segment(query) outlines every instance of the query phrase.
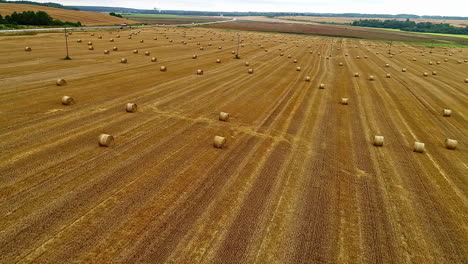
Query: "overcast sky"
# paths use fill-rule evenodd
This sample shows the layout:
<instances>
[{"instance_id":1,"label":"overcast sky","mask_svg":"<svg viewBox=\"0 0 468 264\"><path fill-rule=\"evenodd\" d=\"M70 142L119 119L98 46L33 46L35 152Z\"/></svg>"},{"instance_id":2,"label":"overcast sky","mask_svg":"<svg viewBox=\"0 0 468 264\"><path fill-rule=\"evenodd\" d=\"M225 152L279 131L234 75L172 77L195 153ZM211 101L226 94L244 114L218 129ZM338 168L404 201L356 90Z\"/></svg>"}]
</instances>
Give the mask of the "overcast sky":
<instances>
[{"instance_id":1,"label":"overcast sky","mask_svg":"<svg viewBox=\"0 0 468 264\"><path fill-rule=\"evenodd\" d=\"M468 16L468 0L442 0L444 1L426 0L294 0L290 1L286 0L216 0L211 1L207 0L174 0L166 1L136 0L59 0L35 0L39 2L56 2L66 5L88 5L105 6L126 7L144 9L152 9L156 7L166 10L188 10L211 11L257 11L280 12L308 12L331 13L367 13L390 14L442 15L449 16Z\"/></svg>"}]
</instances>

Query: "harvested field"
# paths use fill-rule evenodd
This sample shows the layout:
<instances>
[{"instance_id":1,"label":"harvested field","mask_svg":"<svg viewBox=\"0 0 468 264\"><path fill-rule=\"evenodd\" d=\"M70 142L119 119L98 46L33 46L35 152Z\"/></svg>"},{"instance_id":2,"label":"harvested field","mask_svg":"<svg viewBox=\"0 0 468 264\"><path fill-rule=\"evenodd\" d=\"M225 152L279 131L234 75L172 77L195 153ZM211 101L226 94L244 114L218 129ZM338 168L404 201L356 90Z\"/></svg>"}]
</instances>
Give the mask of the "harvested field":
<instances>
[{"instance_id":1,"label":"harvested field","mask_svg":"<svg viewBox=\"0 0 468 264\"><path fill-rule=\"evenodd\" d=\"M194 23L202 23L219 21L226 20L226 19L222 17L204 16L199 16L177 15L155 14L139 14L130 13L126 14L121 14L126 18L134 21L138 21L140 23L150 24L169 25L185 24Z\"/></svg>"},{"instance_id":2,"label":"harvested field","mask_svg":"<svg viewBox=\"0 0 468 264\"><path fill-rule=\"evenodd\" d=\"M392 45L393 58L388 57L386 44L367 40L335 38L333 48L328 37L221 30L202 28L165 28L161 27L92 35L88 32L74 32L69 39L71 61L64 60L63 33L51 33L28 36L0 36L0 209L0 263L410 263L468 263L468 180L466 176L468 156L468 82L468 62L456 63L468 58L468 49L438 47L431 50L409 45ZM242 43L238 60L230 52L236 50L238 32ZM132 54L134 49L151 52L158 59L154 63L142 52ZM414 142L424 142L424 153L413 152ZM61 99L65 95L73 97L75 105L62 105ZM214 148L214 136L224 137L222 148ZM456 149L446 148L446 138L457 140ZM128 102L138 105L138 111L126 112ZM375 136L385 137L385 143L375 147ZM220 112L229 113L229 119L219 121ZM67 86L56 86L57 79L66 79ZM443 108L452 110L450 117L442 115ZM123 35L112 43L107 40L116 34ZM421 73L434 71L438 73L424 78ZM341 105L342 98L349 98L349 105ZM110 136L102 147L102 134ZM88 50L87 42L92 42L95 50ZM255 69L255 74L248 74L248 68ZM128 63L120 63L121 58L128 58ZM202 68L204 75L194 74ZM131 31L135 38L126 38ZM168 71L159 71L164 64Z\"/></svg>"},{"instance_id":3,"label":"harvested field","mask_svg":"<svg viewBox=\"0 0 468 264\"><path fill-rule=\"evenodd\" d=\"M12 4L0 3L0 15L5 16L10 15L14 12L33 11L44 11L48 13L53 19L57 19L63 21L76 22L80 21L82 25L90 26L103 25L113 25L125 23L137 23L134 21L120 18L100 13L92 12L78 11L63 9L35 5L17 4Z\"/></svg>"},{"instance_id":4,"label":"harvested field","mask_svg":"<svg viewBox=\"0 0 468 264\"><path fill-rule=\"evenodd\" d=\"M209 25L210 28L220 28L232 30L242 30L287 33L304 34L312 34L328 36L332 36L356 38L390 41L419 42L423 42L430 43L433 39L435 44L440 43L444 44L451 43L455 43L465 45L468 43L466 39L462 38L446 36L423 34L411 32L397 31L391 31L380 29L361 27L337 25L329 25L310 22L306 22L290 21L272 18L268 18L250 17L251 21L230 22L219 24Z\"/></svg>"}]
</instances>

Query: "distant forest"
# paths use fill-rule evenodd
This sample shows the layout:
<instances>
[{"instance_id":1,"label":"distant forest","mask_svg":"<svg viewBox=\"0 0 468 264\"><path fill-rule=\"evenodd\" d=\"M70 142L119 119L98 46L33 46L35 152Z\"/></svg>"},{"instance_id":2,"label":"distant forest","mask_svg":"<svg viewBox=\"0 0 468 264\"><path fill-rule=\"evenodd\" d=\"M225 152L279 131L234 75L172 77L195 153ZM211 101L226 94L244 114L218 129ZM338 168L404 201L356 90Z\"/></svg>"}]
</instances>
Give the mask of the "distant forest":
<instances>
[{"instance_id":1,"label":"distant forest","mask_svg":"<svg viewBox=\"0 0 468 264\"><path fill-rule=\"evenodd\" d=\"M376 19L367 19L363 20L359 20L355 21L350 25L357 26L381 28L399 29L405 31L417 32L434 33L457 34L464 34L468 35L468 27L455 27L450 25L446 23L439 23L423 22L417 23L408 19L406 21L390 20L384 20L384 21Z\"/></svg>"}]
</instances>

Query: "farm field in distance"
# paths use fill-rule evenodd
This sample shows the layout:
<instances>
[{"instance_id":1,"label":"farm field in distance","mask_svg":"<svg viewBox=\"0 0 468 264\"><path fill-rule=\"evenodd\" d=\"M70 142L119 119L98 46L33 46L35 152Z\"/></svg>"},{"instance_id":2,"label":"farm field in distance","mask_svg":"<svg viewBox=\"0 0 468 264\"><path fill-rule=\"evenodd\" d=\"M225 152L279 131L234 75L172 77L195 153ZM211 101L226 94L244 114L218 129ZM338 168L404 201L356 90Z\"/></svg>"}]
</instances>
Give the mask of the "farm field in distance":
<instances>
[{"instance_id":1,"label":"farm field in distance","mask_svg":"<svg viewBox=\"0 0 468 264\"><path fill-rule=\"evenodd\" d=\"M379 19L377 18L370 18L348 17L324 17L304 16L285 16L277 18L284 19L294 19L315 22L340 23L351 23L356 20L363 19ZM410 20L418 23L421 22L444 23L448 23L454 26L461 27L468 26L468 20L456 20L424 19L412 19ZM391 20L393 19L387 18L380 18L380 20ZM395 19L403 21L407 19Z\"/></svg>"},{"instance_id":2,"label":"farm field in distance","mask_svg":"<svg viewBox=\"0 0 468 264\"><path fill-rule=\"evenodd\" d=\"M467 165L468 157L468 48L429 47L398 43L390 47L384 42L364 39L242 31L228 25L224 28L186 27L158 27L116 31L73 32L68 38L71 60L65 60L64 33L48 33L31 36L0 36L0 243L0 263L443 263L468 263ZM100 148L97 140L101 133L115 136L115 145ZM223 148L213 148L213 136L223 136L227 141ZM413 152L415 141L425 143L424 153ZM459 142L455 150L446 149L446 138ZM139 109L134 113L126 112L126 103L136 103ZM384 136L383 147L374 146L374 136ZM71 96L76 104L62 105L62 96ZM227 122L218 121L220 111L230 113ZM66 80L66 86L56 86L57 78ZM239 59L234 58L240 37ZM449 116L443 116L444 109L452 110Z\"/></svg>"},{"instance_id":3,"label":"farm field in distance","mask_svg":"<svg viewBox=\"0 0 468 264\"><path fill-rule=\"evenodd\" d=\"M168 25L177 24L200 23L212 22L225 20L227 19L223 17L203 16L196 16L180 15L158 14L148 14L128 13L124 13L121 15L125 18L142 23L151 24L163 24Z\"/></svg>"},{"instance_id":4,"label":"farm field in distance","mask_svg":"<svg viewBox=\"0 0 468 264\"><path fill-rule=\"evenodd\" d=\"M90 26L113 25L118 25L122 23L135 23L137 22L105 14L93 12L77 11L36 5L20 4L0 3L0 13L4 18L6 15L10 15L14 12L34 11L35 12L40 11L44 11L46 12L55 19L58 19L64 21L76 22L80 21L83 25Z\"/></svg>"}]
</instances>

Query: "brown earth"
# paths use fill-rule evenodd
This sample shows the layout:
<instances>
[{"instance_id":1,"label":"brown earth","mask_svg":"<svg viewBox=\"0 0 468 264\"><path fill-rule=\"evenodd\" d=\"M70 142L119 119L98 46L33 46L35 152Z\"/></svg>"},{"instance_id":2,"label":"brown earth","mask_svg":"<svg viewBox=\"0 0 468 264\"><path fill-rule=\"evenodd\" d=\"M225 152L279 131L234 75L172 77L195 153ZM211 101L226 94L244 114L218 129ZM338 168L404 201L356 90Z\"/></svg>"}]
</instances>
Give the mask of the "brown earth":
<instances>
[{"instance_id":1,"label":"brown earth","mask_svg":"<svg viewBox=\"0 0 468 264\"><path fill-rule=\"evenodd\" d=\"M10 4L0 3L0 15L4 16L9 15L16 11L16 12L33 11L44 11L48 13L53 19L57 19L63 21L76 22L80 21L82 25L90 26L103 25L112 25L126 23L137 23L137 22L130 20L116 17L105 14L92 12L78 11L63 9L49 7L43 6L20 4Z\"/></svg>"},{"instance_id":2,"label":"brown earth","mask_svg":"<svg viewBox=\"0 0 468 264\"><path fill-rule=\"evenodd\" d=\"M335 38L332 51L329 38L322 37L193 28L146 28L129 40L128 32L75 32L70 37L71 61L64 61L63 35L50 33L33 36L0 36L0 249L0 263L468 263L467 164L468 121L467 64L456 62L468 58L468 50L437 48L430 50L408 45L393 45L394 56L390 59L385 44L366 40ZM98 147L97 138L102 132L115 135L115 146ZM212 148L214 135L226 136L228 145L223 149ZM426 153L414 153L411 147L416 140L426 143ZM457 150L449 150L444 147L445 137L460 141ZM236 49L238 32L243 42L238 61L230 52ZM59 102L63 95L73 96L76 105L64 106ZM384 147L373 147L373 135L385 136ZM138 113L125 113L127 102L138 103ZM232 114L229 122L217 121L220 110ZM67 79L68 86L55 86L57 78ZM444 107L454 110L451 117L442 117ZM339 105L341 97L349 97L349 105ZM94 51L88 50L87 41L93 41ZM159 71L161 64L169 67L167 72ZM438 72L423 78L422 72ZM122 57L129 59L127 64L119 63ZM204 75L196 75L197 69L204 69ZM24 52L24 46L32 47L32 52ZM158 57L158 62L150 62L150 56ZM375 75L375 81L366 80L369 75ZM326 89L317 89L320 83L325 83ZM306 76L311 76L312 82L304 82ZM359 78L352 77L354 72L362 74ZM255 74L246 73L252 67ZM104 49L112 50L105 56Z\"/></svg>"},{"instance_id":3,"label":"brown earth","mask_svg":"<svg viewBox=\"0 0 468 264\"><path fill-rule=\"evenodd\" d=\"M423 42L430 43L434 40L435 43L444 43L451 42L461 44L468 44L467 39L454 37L443 36L439 36L409 32L390 31L386 30L350 26L336 25L327 25L310 22L288 21L271 18L261 18L256 21L257 17L250 17L251 21L246 21L242 20L235 22L228 22L220 24L209 25L210 28L221 28L233 30L265 31L268 32L292 33L303 34L315 34L327 36L333 36L357 38L371 39L375 40L396 41Z\"/></svg>"}]
</instances>

